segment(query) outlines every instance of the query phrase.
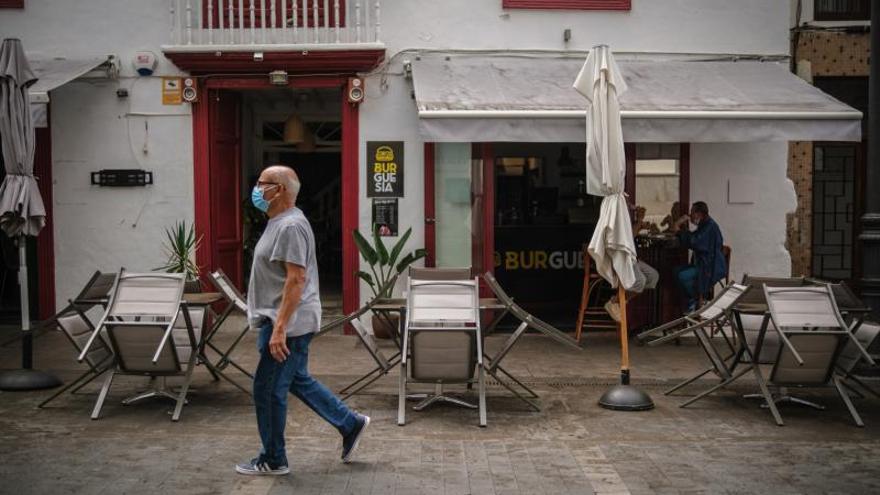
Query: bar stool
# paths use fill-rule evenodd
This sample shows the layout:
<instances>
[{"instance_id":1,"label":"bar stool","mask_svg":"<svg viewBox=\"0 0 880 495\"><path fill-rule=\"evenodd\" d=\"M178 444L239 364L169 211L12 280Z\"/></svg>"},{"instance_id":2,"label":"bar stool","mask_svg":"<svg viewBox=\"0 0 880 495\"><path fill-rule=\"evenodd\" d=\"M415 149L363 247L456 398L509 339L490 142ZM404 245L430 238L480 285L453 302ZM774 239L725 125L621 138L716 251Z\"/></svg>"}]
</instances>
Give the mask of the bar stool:
<instances>
[{"instance_id":1,"label":"bar stool","mask_svg":"<svg viewBox=\"0 0 880 495\"><path fill-rule=\"evenodd\" d=\"M583 244L582 249L584 272L583 289L575 332L575 339L579 344L584 327L598 329L617 329L617 324L604 309L604 301L613 296L614 292L603 278L596 272L594 264L588 252L588 244Z\"/></svg>"}]
</instances>

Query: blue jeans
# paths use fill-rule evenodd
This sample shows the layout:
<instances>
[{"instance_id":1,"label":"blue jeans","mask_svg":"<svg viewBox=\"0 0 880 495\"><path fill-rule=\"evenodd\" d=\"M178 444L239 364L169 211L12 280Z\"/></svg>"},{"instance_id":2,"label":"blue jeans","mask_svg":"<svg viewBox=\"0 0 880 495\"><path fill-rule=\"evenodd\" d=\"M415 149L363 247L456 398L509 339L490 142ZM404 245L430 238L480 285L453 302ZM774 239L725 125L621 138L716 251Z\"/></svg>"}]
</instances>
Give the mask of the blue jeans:
<instances>
[{"instance_id":1,"label":"blue jeans","mask_svg":"<svg viewBox=\"0 0 880 495\"><path fill-rule=\"evenodd\" d=\"M698 268L692 265L679 268L677 272L677 279L682 292L685 294L687 302L687 311L691 311L695 309L698 301L699 292L697 286Z\"/></svg>"},{"instance_id":2,"label":"blue jeans","mask_svg":"<svg viewBox=\"0 0 880 495\"><path fill-rule=\"evenodd\" d=\"M288 337L286 341L290 354L283 362L276 361L269 352L268 345L273 329L273 323L268 320L261 326L257 344L260 358L254 378L253 391L258 427L262 445L260 458L276 466L287 465L284 431L286 422L288 392L294 395L321 417L337 429L344 436L353 431L357 425L355 414L326 387L309 375L308 368L308 349L314 333L296 337Z\"/></svg>"}]
</instances>

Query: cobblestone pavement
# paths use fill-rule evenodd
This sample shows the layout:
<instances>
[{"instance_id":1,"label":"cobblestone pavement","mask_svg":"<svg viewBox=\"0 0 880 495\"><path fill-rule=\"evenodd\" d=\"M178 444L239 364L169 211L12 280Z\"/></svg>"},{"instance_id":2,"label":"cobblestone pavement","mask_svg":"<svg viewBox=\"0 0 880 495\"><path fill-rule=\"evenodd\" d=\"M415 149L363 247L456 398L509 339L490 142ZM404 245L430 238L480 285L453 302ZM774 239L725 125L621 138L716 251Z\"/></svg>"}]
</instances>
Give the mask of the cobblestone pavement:
<instances>
[{"instance_id":1,"label":"cobblestone pavement","mask_svg":"<svg viewBox=\"0 0 880 495\"><path fill-rule=\"evenodd\" d=\"M505 361L508 369L534 387L541 396L542 413L532 412L497 385L489 386L489 427L478 428L476 412L443 405L408 413L406 427L396 426L396 375L385 377L374 387L350 400L353 406L374 419L353 464L339 462L341 441L336 432L293 399L287 431L291 476L255 479L233 473L232 464L253 457L259 446L250 398L225 382L214 382L204 368L197 369L193 392L179 423L171 423L169 401L149 401L125 407L118 400L146 387L144 378L122 377L115 383L100 421L88 419L98 385L90 385L80 394L63 396L41 411L34 407L48 392L0 393L0 494L60 493L415 494L765 493L769 494L880 493L880 399L863 399L855 401L868 427L855 428L841 403L830 390L804 391L805 396L828 405L824 412L787 405L781 410L787 426L776 427L768 411L738 397L756 388L747 377L736 386L683 410L676 406L684 399L662 395L663 388L700 368L699 353L692 345L632 349L635 381L654 397L656 410L638 413L614 412L596 407L597 398L616 378L617 348L613 334L589 335L584 352L565 349L540 337L528 335ZM353 336L329 335L316 340L311 351L313 373L336 390L370 367L369 357ZM60 335L51 334L37 340L37 365L71 380L78 370L72 351ZM0 348L0 368L14 368L19 352L14 345ZM253 367L256 356L251 335L237 358L247 367ZM489 349L502 345L500 337L489 337Z\"/></svg>"}]
</instances>

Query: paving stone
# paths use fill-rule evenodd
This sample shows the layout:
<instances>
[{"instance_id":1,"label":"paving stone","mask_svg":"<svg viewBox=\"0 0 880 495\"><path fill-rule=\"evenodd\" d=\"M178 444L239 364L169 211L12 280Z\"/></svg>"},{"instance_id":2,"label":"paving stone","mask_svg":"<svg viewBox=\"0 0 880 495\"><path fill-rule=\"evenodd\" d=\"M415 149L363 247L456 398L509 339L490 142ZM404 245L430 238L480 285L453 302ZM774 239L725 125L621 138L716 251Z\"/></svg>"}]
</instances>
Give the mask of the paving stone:
<instances>
[{"instance_id":1,"label":"paving stone","mask_svg":"<svg viewBox=\"0 0 880 495\"><path fill-rule=\"evenodd\" d=\"M880 401L874 398L855 400L867 427L853 427L845 409L832 390L805 390L803 396L827 404L825 412L783 406L784 428L776 427L768 411L739 397L754 390L751 377L684 410L677 406L690 394L713 383L702 379L679 396L663 396L663 390L702 368L699 351L690 343L662 348L632 347L634 382L653 395L657 408L643 413L612 412L595 406L599 396L615 381L618 356L615 336L589 335L584 352L566 350L541 337L529 335L511 352L505 363L541 395L542 412L533 412L496 385L489 386L489 427L478 428L476 412L441 404L420 412L408 410L406 427L396 426L397 376L392 372L349 403L374 419L353 464L340 463L341 440L337 432L292 397L287 424L287 446L292 473L288 476L267 478L238 476L231 467L256 455L259 445L251 399L226 382L214 382L204 369L197 369L190 401L178 423L170 422L171 401L155 400L124 407L119 400L147 387L146 378L122 377L116 380L100 420L91 422L89 415L99 383L90 384L79 394L62 396L42 411L34 407L51 392L0 393L0 494L73 493L100 494L211 493L246 495L281 494L469 495L514 494L693 494L770 493L775 494L880 493ZM352 336L330 335L316 339L311 352L312 373L334 390L371 368L370 358ZM50 334L37 340L37 364L70 380L81 370L63 336ZM246 342L235 357L247 368L257 364L254 346ZM0 368L14 368L19 360L17 348L0 348ZM500 345L504 336L489 337L488 348ZM231 371L232 378L244 382L244 376ZM464 392L463 387L449 387L451 392Z\"/></svg>"}]
</instances>

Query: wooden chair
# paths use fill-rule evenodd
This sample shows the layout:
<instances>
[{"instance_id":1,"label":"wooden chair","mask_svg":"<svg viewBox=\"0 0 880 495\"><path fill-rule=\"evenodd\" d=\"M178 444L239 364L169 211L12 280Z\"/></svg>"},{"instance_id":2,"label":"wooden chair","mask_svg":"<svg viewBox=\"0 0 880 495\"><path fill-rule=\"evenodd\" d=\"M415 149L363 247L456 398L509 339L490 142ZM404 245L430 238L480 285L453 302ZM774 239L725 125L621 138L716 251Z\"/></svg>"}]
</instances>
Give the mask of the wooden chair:
<instances>
[{"instance_id":1,"label":"wooden chair","mask_svg":"<svg viewBox=\"0 0 880 495\"><path fill-rule=\"evenodd\" d=\"M617 324L604 309L604 302L608 299L601 296L609 292L610 288L605 280L595 271L593 262L588 250L588 244L584 244L582 250L584 270L583 288L575 330L575 339L579 344L584 327L603 329L617 329ZM611 291L608 296L613 298L613 291Z\"/></svg>"}]
</instances>

